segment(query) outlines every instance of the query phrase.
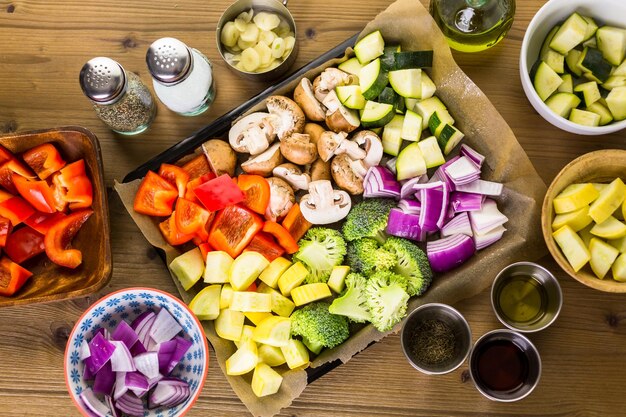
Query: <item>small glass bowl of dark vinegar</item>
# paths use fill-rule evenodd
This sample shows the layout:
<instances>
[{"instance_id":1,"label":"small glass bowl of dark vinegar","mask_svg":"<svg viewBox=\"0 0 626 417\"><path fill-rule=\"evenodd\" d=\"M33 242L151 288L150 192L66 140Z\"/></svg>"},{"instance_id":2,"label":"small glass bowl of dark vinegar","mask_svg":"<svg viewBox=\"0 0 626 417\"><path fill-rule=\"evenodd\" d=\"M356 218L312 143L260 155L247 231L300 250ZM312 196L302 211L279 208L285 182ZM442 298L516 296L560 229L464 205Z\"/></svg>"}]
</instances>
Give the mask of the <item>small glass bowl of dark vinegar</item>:
<instances>
[{"instance_id":1,"label":"small glass bowl of dark vinegar","mask_svg":"<svg viewBox=\"0 0 626 417\"><path fill-rule=\"evenodd\" d=\"M489 332L482 336L475 344L469 359L470 373L476 387L484 396L494 401L511 402L519 400L530 394L538 383L541 373L541 360L537 350L530 340L518 332L503 329Z\"/></svg>"}]
</instances>

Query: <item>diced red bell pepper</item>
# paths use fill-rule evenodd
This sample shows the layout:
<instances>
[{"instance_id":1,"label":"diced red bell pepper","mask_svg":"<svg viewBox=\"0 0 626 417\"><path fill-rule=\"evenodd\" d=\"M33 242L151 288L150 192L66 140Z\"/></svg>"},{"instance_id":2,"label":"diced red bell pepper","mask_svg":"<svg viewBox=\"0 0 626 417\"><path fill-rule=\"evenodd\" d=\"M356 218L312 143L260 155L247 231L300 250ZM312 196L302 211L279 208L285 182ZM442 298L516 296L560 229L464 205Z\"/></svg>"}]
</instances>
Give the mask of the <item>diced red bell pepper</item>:
<instances>
[{"instance_id":1,"label":"diced red bell pepper","mask_svg":"<svg viewBox=\"0 0 626 417\"><path fill-rule=\"evenodd\" d=\"M206 262L207 254L212 251L213 251L213 248L206 242L204 242L199 245L198 246L201 252L202 256L202 257Z\"/></svg>"},{"instance_id":2,"label":"diced red bell pepper","mask_svg":"<svg viewBox=\"0 0 626 417\"><path fill-rule=\"evenodd\" d=\"M58 171L66 165L66 161L62 157L57 148L51 143L45 143L34 147L26 151L22 154L22 158L37 175L40 179L44 180L54 173Z\"/></svg>"},{"instance_id":3,"label":"diced red bell pepper","mask_svg":"<svg viewBox=\"0 0 626 417\"><path fill-rule=\"evenodd\" d=\"M44 242L44 235L27 226L25 226L16 230L10 234L7 240L5 248L5 252L8 257L16 263L20 264L27 260L40 254L45 251Z\"/></svg>"},{"instance_id":4,"label":"diced red bell pepper","mask_svg":"<svg viewBox=\"0 0 626 417\"><path fill-rule=\"evenodd\" d=\"M293 238L297 241L302 238L312 225L312 223L308 222L304 217L301 212L299 204L294 204L285 217L282 222L282 226L287 229Z\"/></svg>"},{"instance_id":5,"label":"diced red bell pepper","mask_svg":"<svg viewBox=\"0 0 626 417\"><path fill-rule=\"evenodd\" d=\"M60 173L55 173L48 179L50 187L54 200L54 205L55 209L59 212L65 212L68 207L68 203L65 198L66 191L61 183L60 178Z\"/></svg>"},{"instance_id":6,"label":"diced red bell pepper","mask_svg":"<svg viewBox=\"0 0 626 417\"><path fill-rule=\"evenodd\" d=\"M186 187L189 180L189 173L180 167L173 165L163 163L158 172L159 175L175 187L178 191L178 197L185 197Z\"/></svg>"},{"instance_id":7,"label":"diced red bell pepper","mask_svg":"<svg viewBox=\"0 0 626 417\"><path fill-rule=\"evenodd\" d=\"M251 292L257 292L258 288L256 282L252 282L248 288L244 291Z\"/></svg>"},{"instance_id":8,"label":"diced red bell pepper","mask_svg":"<svg viewBox=\"0 0 626 417\"><path fill-rule=\"evenodd\" d=\"M291 235L288 230L279 224L273 221L266 221L263 228L263 232L271 234L278 242L282 248L284 248L287 253L290 254L297 252L299 247L297 242Z\"/></svg>"},{"instance_id":9,"label":"diced red bell pepper","mask_svg":"<svg viewBox=\"0 0 626 417\"><path fill-rule=\"evenodd\" d=\"M15 155L5 147L1 145L0 146L0 165L11 160L15 159Z\"/></svg>"},{"instance_id":10,"label":"diced red bell pepper","mask_svg":"<svg viewBox=\"0 0 626 417\"><path fill-rule=\"evenodd\" d=\"M237 183L239 187L245 196L244 205L257 213L264 215L270 200L270 187L268 181L264 178L258 175L247 175L243 174L238 176Z\"/></svg>"},{"instance_id":11,"label":"diced red bell pepper","mask_svg":"<svg viewBox=\"0 0 626 417\"><path fill-rule=\"evenodd\" d=\"M196 232L194 238L192 239L195 245L198 246L202 243L206 243L209 237L209 233L213 219L215 218L215 212L209 213L209 218L203 227L199 228Z\"/></svg>"},{"instance_id":12,"label":"diced red bell pepper","mask_svg":"<svg viewBox=\"0 0 626 417\"><path fill-rule=\"evenodd\" d=\"M227 252L230 256L234 258L238 256L250 242L254 236L263 228L263 221L258 215L246 208L232 205L225 208L218 213L213 221L209 235L208 243L216 250L221 250Z\"/></svg>"},{"instance_id":13,"label":"diced red bell pepper","mask_svg":"<svg viewBox=\"0 0 626 417\"><path fill-rule=\"evenodd\" d=\"M68 165L60 170L56 180L63 188L64 193L63 198L68 203L71 210L91 207L93 200L93 186L86 172L84 158Z\"/></svg>"},{"instance_id":14,"label":"diced red bell pepper","mask_svg":"<svg viewBox=\"0 0 626 417\"><path fill-rule=\"evenodd\" d=\"M272 236L266 233L262 232L258 232L253 238L248 246L243 251L252 251L257 252L263 255L270 262L284 254L285 250L278 244L276 242Z\"/></svg>"},{"instance_id":15,"label":"diced red bell pepper","mask_svg":"<svg viewBox=\"0 0 626 417\"><path fill-rule=\"evenodd\" d=\"M178 191L167 181L152 171L148 171L141 183L134 200L134 209L136 212L152 216L167 216L171 214L174 203L178 195Z\"/></svg>"},{"instance_id":16,"label":"diced red bell pepper","mask_svg":"<svg viewBox=\"0 0 626 417\"><path fill-rule=\"evenodd\" d=\"M71 242L78 231L94 212L90 209L83 209L72 213L60 219L51 226L44 239L45 252L50 260L58 265L70 268L77 268L82 262L82 252L74 248L70 248Z\"/></svg>"},{"instance_id":17,"label":"diced red bell pepper","mask_svg":"<svg viewBox=\"0 0 626 417\"><path fill-rule=\"evenodd\" d=\"M11 196L7 193L0 193L0 216L7 218L11 221L12 225L16 226L34 214L35 210L29 203L19 196ZM8 195L9 199L4 199Z\"/></svg>"},{"instance_id":18,"label":"diced red bell pepper","mask_svg":"<svg viewBox=\"0 0 626 417\"><path fill-rule=\"evenodd\" d=\"M19 175L14 173L12 177L13 178L13 182L19 194L38 211L46 213L53 213L57 211L55 207L55 199L52 190L46 181L41 180L37 181L29 180Z\"/></svg>"},{"instance_id":19,"label":"diced red bell pepper","mask_svg":"<svg viewBox=\"0 0 626 417\"><path fill-rule=\"evenodd\" d=\"M167 242L169 244L173 246L181 245L193 239L194 234L184 234L180 232L177 228L175 220L176 212L174 211L170 217L159 224L159 227L163 236Z\"/></svg>"},{"instance_id":20,"label":"diced red bell pepper","mask_svg":"<svg viewBox=\"0 0 626 417\"><path fill-rule=\"evenodd\" d=\"M176 203L176 214L175 219L177 228L181 233L188 234L193 234L205 226L210 216L210 212L205 209L200 205L182 198L179 198Z\"/></svg>"},{"instance_id":21,"label":"diced red bell pepper","mask_svg":"<svg viewBox=\"0 0 626 417\"><path fill-rule=\"evenodd\" d=\"M0 166L0 185L13 194L18 194L17 190L13 182L13 174L15 173L29 179L35 179L36 175L25 165L21 162L15 159L6 162Z\"/></svg>"},{"instance_id":22,"label":"diced red bell pepper","mask_svg":"<svg viewBox=\"0 0 626 417\"><path fill-rule=\"evenodd\" d=\"M195 195L194 191L196 187L217 177L213 173L209 173L201 176L195 179L191 180L187 183L186 191L184 197L186 200L192 201L196 203L201 204Z\"/></svg>"},{"instance_id":23,"label":"diced red bell pepper","mask_svg":"<svg viewBox=\"0 0 626 417\"><path fill-rule=\"evenodd\" d=\"M189 174L189 180L192 180L206 174L212 173L210 166L206 157L204 154L199 154L181 167Z\"/></svg>"},{"instance_id":24,"label":"diced red bell pepper","mask_svg":"<svg viewBox=\"0 0 626 417\"><path fill-rule=\"evenodd\" d=\"M216 178L206 182L195 188L194 192L199 201L203 204L206 209L213 212L244 201L245 196L238 186L234 183L228 174L224 174Z\"/></svg>"},{"instance_id":25,"label":"diced red bell pepper","mask_svg":"<svg viewBox=\"0 0 626 417\"><path fill-rule=\"evenodd\" d=\"M0 217L0 247L5 247L7 239L9 235L12 231L13 227L10 220L4 217Z\"/></svg>"},{"instance_id":26,"label":"diced red bell pepper","mask_svg":"<svg viewBox=\"0 0 626 417\"><path fill-rule=\"evenodd\" d=\"M36 212L32 215L24 220L24 224L32 228L41 234L45 235L53 224L57 222L60 218L66 217L66 214L61 212L49 213Z\"/></svg>"},{"instance_id":27,"label":"diced red bell pepper","mask_svg":"<svg viewBox=\"0 0 626 417\"><path fill-rule=\"evenodd\" d=\"M2 257L0 260L0 295L7 296L12 296L21 288L32 275L32 273L11 260L7 257Z\"/></svg>"}]
</instances>

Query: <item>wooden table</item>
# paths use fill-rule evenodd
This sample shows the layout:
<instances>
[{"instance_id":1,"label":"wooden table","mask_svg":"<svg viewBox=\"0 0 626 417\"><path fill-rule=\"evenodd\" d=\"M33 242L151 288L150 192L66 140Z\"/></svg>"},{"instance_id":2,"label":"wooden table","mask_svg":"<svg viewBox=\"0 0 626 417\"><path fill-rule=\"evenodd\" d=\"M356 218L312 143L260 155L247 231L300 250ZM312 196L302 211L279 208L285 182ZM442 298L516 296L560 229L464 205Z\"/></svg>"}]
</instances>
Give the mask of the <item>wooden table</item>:
<instances>
[{"instance_id":1,"label":"wooden table","mask_svg":"<svg viewBox=\"0 0 626 417\"><path fill-rule=\"evenodd\" d=\"M58 0L52 1L0 0L0 132L22 131L66 125L83 125L97 134L102 145L107 186L138 165L162 151L267 86L238 79L217 56L214 28L221 12L230 4L228 0L107 0ZM558 274L564 293L564 306L559 320L549 329L530 336L541 352L544 370L538 388L527 399L513 404L498 404L481 397L469 379L466 365L446 376L428 377L412 369L402 354L398 336L390 336L314 383L281 415L314 416L414 415L427 416L618 416L626 409L625 383L626 339L624 295L602 293L589 289L563 274L548 256L539 262ZM66 392L62 365L64 346L74 322L89 304L108 292L130 286L151 286L175 293L175 288L165 267L139 232L113 192L110 198L114 270L110 284L100 293L84 299L0 310L0 416L79 416ZM148 132L137 137L117 137L102 125L79 89L78 73L84 62L96 55L113 57L130 70L149 80L144 58L147 47L155 38L173 36L204 52L214 64L219 94L210 111L196 118L185 118L171 113L161 105L155 122ZM569 161L586 152L607 148L626 148L624 133L597 137L574 136L554 128L536 114L524 96L518 77L518 56L525 28L544 0L518 1L515 24L506 39L492 50L478 54L454 54L462 69L477 83L504 116L546 183ZM357 32L389 4L389 0L291 0L290 8L297 22L300 51L294 70ZM189 416L245 416L247 410L234 394L214 360L204 390ZM457 305L472 327L474 340L488 330L501 327L493 315L486 291Z\"/></svg>"}]
</instances>

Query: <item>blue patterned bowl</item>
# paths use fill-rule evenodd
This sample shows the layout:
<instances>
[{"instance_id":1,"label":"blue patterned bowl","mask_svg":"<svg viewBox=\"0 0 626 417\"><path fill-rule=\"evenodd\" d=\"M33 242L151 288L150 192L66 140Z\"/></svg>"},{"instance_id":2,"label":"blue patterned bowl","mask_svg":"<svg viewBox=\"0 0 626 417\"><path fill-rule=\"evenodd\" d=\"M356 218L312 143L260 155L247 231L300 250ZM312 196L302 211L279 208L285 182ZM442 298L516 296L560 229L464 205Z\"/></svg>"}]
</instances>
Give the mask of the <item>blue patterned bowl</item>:
<instances>
[{"instance_id":1,"label":"blue patterned bowl","mask_svg":"<svg viewBox=\"0 0 626 417\"><path fill-rule=\"evenodd\" d=\"M165 307L184 329L184 338L193 343L182 360L172 372L171 376L176 377L188 383L191 391L186 401L173 407L162 407L144 411L144 417L175 417L182 416L192 407L199 395L206 378L209 365L209 352L207 340L199 321L183 302L169 294L156 289L142 288L129 288L112 293L100 299L87 310L76 323L71 333L66 347L64 363L66 384L71 398L84 416L92 416L89 410L86 410L79 396L82 391L92 385L92 381L86 381L83 377L84 364L79 358L79 350L83 340L89 342L100 328L113 331L121 320L130 323L143 312L151 310L155 312Z\"/></svg>"}]
</instances>

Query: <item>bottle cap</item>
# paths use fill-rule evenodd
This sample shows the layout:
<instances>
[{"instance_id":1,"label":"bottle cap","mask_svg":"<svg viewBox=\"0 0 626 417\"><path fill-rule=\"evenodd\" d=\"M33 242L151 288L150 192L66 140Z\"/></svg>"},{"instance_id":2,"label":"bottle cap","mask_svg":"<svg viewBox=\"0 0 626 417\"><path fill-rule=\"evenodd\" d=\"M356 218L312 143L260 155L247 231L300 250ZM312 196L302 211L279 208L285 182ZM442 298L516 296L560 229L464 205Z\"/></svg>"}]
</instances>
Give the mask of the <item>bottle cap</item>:
<instances>
[{"instance_id":1,"label":"bottle cap","mask_svg":"<svg viewBox=\"0 0 626 417\"><path fill-rule=\"evenodd\" d=\"M189 48L182 42L174 38L167 37L159 39L152 43L147 52L146 57L147 66L152 76L158 81L165 84L170 84L179 82L185 79L192 65L192 57Z\"/></svg>"},{"instance_id":2,"label":"bottle cap","mask_svg":"<svg viewBox=\"0 0 626 417\"><path fill-rule=\"evenodd\" d=\"M105 57L96 57L87 62L82 68L79 77L80 85L85 95L90 99L98 103L105 104L109 104L117 99L125 89L126 85L126 79L125 72L121 65L112 59Z\"/></svg>"}]
</instances>

